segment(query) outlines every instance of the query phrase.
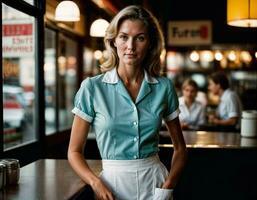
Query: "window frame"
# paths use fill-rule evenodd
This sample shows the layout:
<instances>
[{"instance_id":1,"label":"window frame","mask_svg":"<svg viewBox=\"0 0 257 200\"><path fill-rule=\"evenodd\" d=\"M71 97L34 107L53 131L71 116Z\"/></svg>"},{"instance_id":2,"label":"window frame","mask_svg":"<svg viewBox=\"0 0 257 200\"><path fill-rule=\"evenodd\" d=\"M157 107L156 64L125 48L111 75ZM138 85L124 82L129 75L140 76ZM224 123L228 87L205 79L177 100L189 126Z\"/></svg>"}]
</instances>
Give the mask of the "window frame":
<instances>
[{"instance_id":1,"label":"window frame","mask_svg":"<svg viewBox=\"0 0 257 200\"><path fill-rule=\"evenodd\" d=\"M44 38L44 22L45 4L46 4L45 0L34 0L34 6L24 1L20 0L0 0L1 5L0 12L2 17L2 3L15 9L19 11L34 17L36 23L35 36L35 103L35 113L38 113L35 116L35 134L36 140L7 150L3 150L3 128L0 138L0 158L14 158L19 159L21 166L23 166L42 157L43 153L44 143L45 139L44 110L45 106L44 97L44 92L38 92L40 91L44 91L44 72L43 68L44 58L44 42L40 38ZM3 79L1 75L0 98L0 107L3 111L3 88ZM0 126L3 127L3 112L1 112L0 117ZM0 72L2 75L2 51L0 54L1 62ZM0 43L2 47L2 31L1 34L1 41ZM1 19L0 24L2 27L2 21Z\"/></svg>"},{"instance_id":2,"label":"window frame","mask_svg":"<svg viewBox=\"0 0 257 200\"><path fill-rule=\"evenodd\" d=\"M59 53L60 48L59 44L59 40L60 34L64 35L64 36L69 38L77 43L78 53L77 58L82 58L83 54L83 37L82 37L64 29L57 26L50 21L46 20L45 25L45 29L48 29L55 32L56 36L55 38L56 42L56 61L55 59L56 65L55 77L56 79L56 87L55 92L56 99L55 118L56 132L53 133L45 136L45 141L44 156L48 158L58 158L62 159L66 158L67 149L69 141L70 135L71 127L66 129L60 130L59 121L59 98L58 94L59 88L59 70L58 63L57 59L60 54ZM76 80L77 78L76 87L78 89L83 78L83 68L82 70L83 63L82 59L78 59L77 68L77 73Z\"/></svg>"}]
</instances>

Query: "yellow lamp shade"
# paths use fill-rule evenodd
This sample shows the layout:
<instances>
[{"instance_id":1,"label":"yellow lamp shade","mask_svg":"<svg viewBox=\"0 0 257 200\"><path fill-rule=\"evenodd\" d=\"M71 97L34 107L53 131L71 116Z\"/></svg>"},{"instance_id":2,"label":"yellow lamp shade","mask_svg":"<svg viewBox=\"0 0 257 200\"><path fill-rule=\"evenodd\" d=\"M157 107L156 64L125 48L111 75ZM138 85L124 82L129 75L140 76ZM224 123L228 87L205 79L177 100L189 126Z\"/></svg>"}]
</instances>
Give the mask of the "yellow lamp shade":
<instances>
[{"instance_id":1,"label":"yellow lamp shade","mask_svg":"<svg viewBox=\"0 0 257 200\"><path fill-rule=\"evenodd\" d=\"M78 6L72 1L65 0L58 4L55 11L55 20L58 21L65 21L69 22L78 21L80 20L80 12Z\"/></svg>"},{"instance_id":2,"label":"yellow lamp shade","mask_svg":"<svg viewBox=\"0 0 257 200\"><path fill-rule=\"evenodd\" d=\"M227 0L227 21L228 25L242 27L257 27L257 0Z\"/></svg>"}]
</instances>

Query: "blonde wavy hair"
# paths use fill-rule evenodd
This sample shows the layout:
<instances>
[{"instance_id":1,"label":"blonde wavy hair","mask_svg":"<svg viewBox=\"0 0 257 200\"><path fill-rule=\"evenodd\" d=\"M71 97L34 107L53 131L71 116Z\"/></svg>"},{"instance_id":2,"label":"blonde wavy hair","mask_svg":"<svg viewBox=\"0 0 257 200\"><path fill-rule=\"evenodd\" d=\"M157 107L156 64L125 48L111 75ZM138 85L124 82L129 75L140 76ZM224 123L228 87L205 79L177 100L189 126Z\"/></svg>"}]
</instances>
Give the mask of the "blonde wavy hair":
<instances>
[{"instance_id":1,"label":"blonde wavy hair","mask_svg":"<svg viewBox=\"0 0 257 200\"><path fill-rule=\"evenodd\" d=\"M163 34L158 21L152 14L151 12L140 6L133 5L127 7L123 9L114 17L110 23L109 27L107 28L104 40L105 46L108 53L108 57L106 61L101 65L101 69L103 72L108 71L115 67L117 67L119 63L119 59L117 53L116 47L114 46L114 42L119 30L121 23L128 19L131 20L141 20L147 28L150 41L150 47L147 52L144 59L142 64L144 69L152 76L159 76L161 67L160 62L160 55L164 47L164 39Z\"/></svg>"}]
</instances>

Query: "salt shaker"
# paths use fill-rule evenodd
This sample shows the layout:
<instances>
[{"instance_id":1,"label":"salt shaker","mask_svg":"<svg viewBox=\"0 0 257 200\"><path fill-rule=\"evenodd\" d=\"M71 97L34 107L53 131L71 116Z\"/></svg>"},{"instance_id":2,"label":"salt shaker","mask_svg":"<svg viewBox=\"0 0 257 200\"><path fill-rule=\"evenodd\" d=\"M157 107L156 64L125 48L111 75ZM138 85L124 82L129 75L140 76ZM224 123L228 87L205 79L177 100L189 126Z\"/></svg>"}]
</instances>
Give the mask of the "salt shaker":
<instances>
[{"instance_id":1,"label":"salt shaker","mask_svg":"<svg viewBox=\"0 0 257 200\"><path fill-rule=\"evenodd\" d=\"M0 162L0 190L5 187L6 183L6 165Z\"/></svg>"},{"instance_id":2,"label":"salt shaker","mask_svg":"<svg viewBox=\"0 0 257 200\"><path fill-rule=\"evenodd\" d=\"M1 160L1 164L2 163L6 165L6 185L14 185L18 183L20 175L20 169L19 160L15 159L5 159Z\"/></svg>"}]
</instances>

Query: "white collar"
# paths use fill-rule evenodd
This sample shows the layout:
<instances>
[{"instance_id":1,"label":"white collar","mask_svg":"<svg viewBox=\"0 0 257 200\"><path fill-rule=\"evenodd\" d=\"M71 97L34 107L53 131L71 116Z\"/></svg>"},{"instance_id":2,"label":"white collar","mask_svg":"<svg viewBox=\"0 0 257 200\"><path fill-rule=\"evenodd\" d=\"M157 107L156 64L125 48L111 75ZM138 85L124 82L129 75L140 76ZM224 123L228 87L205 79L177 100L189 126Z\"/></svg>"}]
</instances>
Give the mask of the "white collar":
<instances>
[{"instance_id":1,"label":"white collar","mask_svg":"<svg viewBox=\"0 0 257 200\"><path fill-rule=\"evenodd\" d=\"M184 96L180 96L182 97L179 97L179 102L180 106L184 106L187 107ZM190 107L191 108L195 107L198 101L196 100L195 100Z\"/></svg>"},{"instance_id":2,"label":"white collar","mask_svg":"<svg viewBox=\"0 0 257 200\"><path fill-rule=\"evenodd\" d=\"M103 78L102 81L103 82L111 84L115 84L118 83L119 79L119 78L116 68L114 68L110 70L105 73ZM158 80L155 78L149 75L145 69L144 72L144 80L149 83L153 84L158 83Z\"/></svg>"}]
</instances>

